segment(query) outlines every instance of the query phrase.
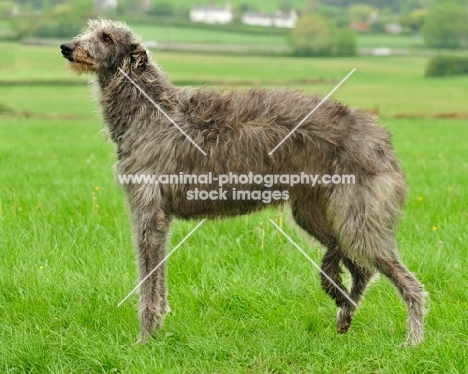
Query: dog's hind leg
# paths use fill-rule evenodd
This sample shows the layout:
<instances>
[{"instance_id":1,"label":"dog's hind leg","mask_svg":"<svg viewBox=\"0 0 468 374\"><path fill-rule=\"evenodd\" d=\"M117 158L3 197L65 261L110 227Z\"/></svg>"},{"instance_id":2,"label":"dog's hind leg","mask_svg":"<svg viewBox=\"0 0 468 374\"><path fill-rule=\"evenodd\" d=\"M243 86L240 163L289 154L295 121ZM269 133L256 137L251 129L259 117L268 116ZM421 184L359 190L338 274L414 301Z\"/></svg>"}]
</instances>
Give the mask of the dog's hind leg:
<instances>
[{"instance_id":1,"label":"dog's hind leg","mask_svg":"<svg viewBox=\"0 0 468 374\"><path fill-rule=\"evenodd\" d=\"M334 243L329 246L327 251L322 260L321 271L321 284L323 289L335 302L339 308L351 308L350 305L352 305L349 300L350 296L346 288L343 284L341 275L342 271L340 264L341 256L341 251L338 244Z\"/></svg>"},{"instance_id":2,"label":"dog's hind leg","mask_svg":"<svg viewBox=\"0 0 468 374\"><path fill-rule=\"evenodd\" d=\"M141 328L139 342L144 343L148 342L150 336L153 335L156 329L162 326L163 322L164 313L169 310L166 299L165 263L161 263L165 256L167 239L169 228L169 220L165 213L162 209L155 209L151 210L145 210L132 213L138 251L138 259L140 274L140 282L144 279L159 265L158 269L151 274L144 282L141 286L140 290L139 311L140 324Z\"/></svg>"},{"instance_id":3,"label":"dog's hind leg","mask_svg":"<svg viewBox=\"0 0 468 374\"><path fill-rule=\"evenodd\" d=\"M352 277L352 286L350 292L351 299L357 304L359 303L371 278L375 272L365 267L359 265L354 261L342 254L341 260L347 269L349 270ZM348 331L357 306L350 303L341 307L337 319L337 332L344 333Z\"/></svg>"},{"instance_id":4,"label":"dog's hind leg","mask_svg":"<svg viewBox=\"0 0 468 374\"><path fill-rule=\"evenodd\" d=\"M316 239L328 249L322 260L321 269L321 284L323 289L335 302L337 306L343 310L354 310L354 306L351 302L352 298L343 284L341 275L342 271L340 264L343 255L340 247L337 241L333 235L331 226L326 216L325 211L318 196L314 196L310 200L301 198L296 200L293 198L291 204L293 216L297 224ZM339 332L346 332L349 327L350 320L346 330L342 329L340 324L336 324Z\"/></svg>"},{"instance_id":5,"label":"dog's hind leg","mask_svg":"<svg viewBox=\"0 0 468 374\"><path fill-rule=\"evenodd\" d=\"M360 229L358 229L352 234L354 242L358 242L362 245L354 247L354 251L362 254L367 253L366 261L369 265L374 267L389 279L397 289L405 302L408 310L408 322L407 344L417 344L422 342L424 333L424 302L425 294L423 285L416 278L402 263L398 257L394 235L389 231L383 232L380 227L372 227L372 224L366 224ZM358 292L360 287L364 291L366 280L371 278L371 273L367 273L362 279L360 285L356 284ZM341 316L339 314L339 322L346 326L346 319L348 315L353 314L344 310ZM378 251L372 251L373 248L378 248ZM372 247L367 249L366 244ZM353 247L349 248L353 251Z\"/></svg>"},{"instance_id":6,"label":"dog's hind leg","mask_svg":"<svg viewBox=\"0 0 468 374\"><path fill-rule=\"evenodd\" d=\"M415 277L402 263L396 256L389 258L379 258L374 261L376 268L383 274L388 277L398 290L407 306L408 312L408 318L407 322L408 326L407 338L406 342L410 345L415 345L421 343L424 337L424 302L425 294L423 286Z\"/></svg>"},{"instance_id":7,"label":"dog's hind leg","mask_svg":"<svg viewBox=\"0 0 468 374\"><path fill-rule=\"evenodd\" d=\"M373 267L387 277L394 285L401 295L408 309L408 326L407 343L416 344L423 340L424 301L425 294L424 287L399 259L395 234L395 228L402 204L403 184L399 183L399 174L390 174L391 178L385 175L369 180L366 185L356 186L345 189L335 189L335 195L331 202L328 215L333 216L334 230L339 236L339 240L344 255L354 260L358 264L368 267Z\"/></svg>"}]
</instances>

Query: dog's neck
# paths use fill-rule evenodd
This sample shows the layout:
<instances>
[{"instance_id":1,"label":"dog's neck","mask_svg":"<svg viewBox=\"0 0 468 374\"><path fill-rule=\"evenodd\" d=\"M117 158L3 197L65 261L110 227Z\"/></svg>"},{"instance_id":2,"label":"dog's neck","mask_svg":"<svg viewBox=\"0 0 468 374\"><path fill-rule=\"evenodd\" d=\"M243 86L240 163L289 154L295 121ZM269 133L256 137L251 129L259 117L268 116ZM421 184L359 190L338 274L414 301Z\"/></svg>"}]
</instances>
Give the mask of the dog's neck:
<instances>
[{"instance_id":1,"label":"dog's neck","mask_svg":"<svg viewBox=\"0 0 468 374\"><path fill-rule=\"evenodd\" d=\"M177 89L169 80L166 75L153 61L149 61L144 71L138 75L133 73L129 65L123 64L120 70L113 73L97 73L96 82L99 92L98 98L102 111L103 120L107 125L110 137L114 142L119 143L135 116L129 116L129 105L138 108L143 107L130 102L128 102L137 98L139 103L144 102L151 104L146 95L163 108L170 104L168 100L172 92Z\"/></svg>"}]
</instances>

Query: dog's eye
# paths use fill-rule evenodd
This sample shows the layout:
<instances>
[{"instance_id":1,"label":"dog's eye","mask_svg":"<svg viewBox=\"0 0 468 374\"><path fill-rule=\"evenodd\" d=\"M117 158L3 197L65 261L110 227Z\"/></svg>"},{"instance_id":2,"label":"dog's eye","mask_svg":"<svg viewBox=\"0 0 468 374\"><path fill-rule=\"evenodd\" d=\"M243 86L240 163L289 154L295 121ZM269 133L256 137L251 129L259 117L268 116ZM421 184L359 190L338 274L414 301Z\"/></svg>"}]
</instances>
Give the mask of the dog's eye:
<instances>
[{"instance_id":1,"label":"dog's eye","mask_svg":"<svg viewBox=\"0 0 468 374\"><path fill-rule=\"evenodd\" d=\"M112 41L111 37L109 35L105 34L103 34L102 39L102 40L104 43L108 43Z\"/></svg>"}]
</instances>

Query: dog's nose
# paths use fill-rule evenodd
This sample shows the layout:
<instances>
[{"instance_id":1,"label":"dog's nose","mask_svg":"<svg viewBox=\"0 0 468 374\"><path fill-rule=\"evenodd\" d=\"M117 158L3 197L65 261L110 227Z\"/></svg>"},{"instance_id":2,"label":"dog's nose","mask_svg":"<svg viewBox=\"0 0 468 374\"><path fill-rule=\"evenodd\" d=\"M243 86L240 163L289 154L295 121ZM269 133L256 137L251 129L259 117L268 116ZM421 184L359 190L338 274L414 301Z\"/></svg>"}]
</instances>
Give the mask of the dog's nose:
<instances>
[{"instance_id":1,"label":"dog's nose","mask_svg":"<svg viewBox=\"0 0 468 374\"><path fill-rule=\"evenodd\" d=\"M65 56L68 56L72 54L73 50L73 45L70 43L65 43L60 46L62 54Z\"/></svg>"}]
</instances>

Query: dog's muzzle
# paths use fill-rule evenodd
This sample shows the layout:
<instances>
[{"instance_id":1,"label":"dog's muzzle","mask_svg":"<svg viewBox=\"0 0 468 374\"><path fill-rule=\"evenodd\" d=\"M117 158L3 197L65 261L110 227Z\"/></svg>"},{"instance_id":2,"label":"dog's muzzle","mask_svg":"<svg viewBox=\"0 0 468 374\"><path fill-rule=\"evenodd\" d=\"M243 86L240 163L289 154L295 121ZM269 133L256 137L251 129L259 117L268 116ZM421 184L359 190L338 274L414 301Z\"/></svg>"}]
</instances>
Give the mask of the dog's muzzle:
<instances>
[{"instance_id":1,"label":"dog's muzzle","mask_svg":"<svg viewBox=\"0 0 468 374\"><path fill-rule=\"evenodd\" d=\"M60 46L63 57L68 59L69 61L73 61L72 55L73 53L74 48L72 44L70 43L65 43Z\"/></svg>"}]
</instances>

